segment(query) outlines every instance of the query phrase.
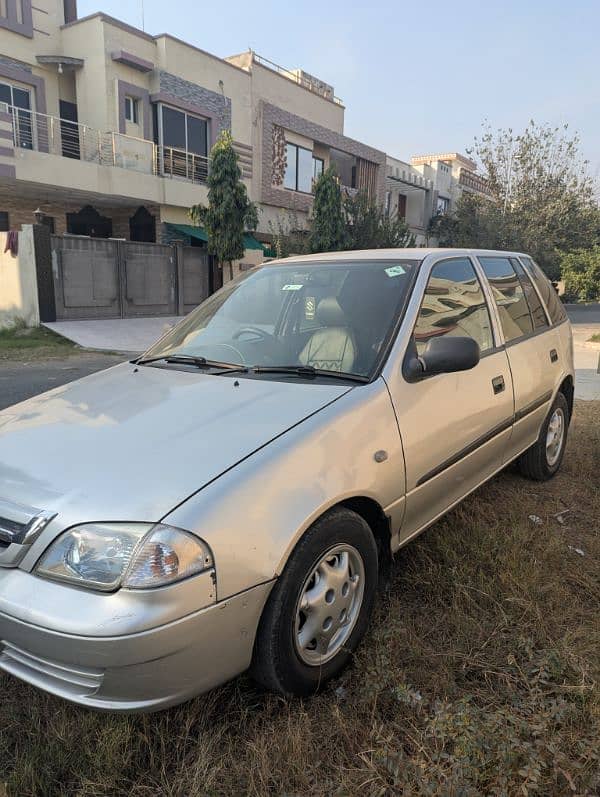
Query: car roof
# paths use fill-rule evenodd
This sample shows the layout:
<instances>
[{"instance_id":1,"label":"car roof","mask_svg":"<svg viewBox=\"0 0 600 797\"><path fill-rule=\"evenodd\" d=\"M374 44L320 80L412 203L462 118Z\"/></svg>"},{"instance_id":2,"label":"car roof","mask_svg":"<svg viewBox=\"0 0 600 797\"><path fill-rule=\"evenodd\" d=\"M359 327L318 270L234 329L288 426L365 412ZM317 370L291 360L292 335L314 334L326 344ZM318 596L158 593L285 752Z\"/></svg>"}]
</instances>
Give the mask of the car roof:
<instances>
[{"instance_id":1,"label":"car roof","mask_svg":"<svg viewBox=\"0 0 600 797\"><path fill-rule=\"evenodd\" d=\"M430 255L446 255L450 256L463 255L486 255L523 256L523 253L511 251L478 249L422 247L424 248L405 248L357 250L332 252L293 256L287 258L268 261L265 266L321 263L325 262L330 263L356 261L385 261L394 260L399 258L411 260L421 260Z\"/></svg>"}]
</instances>

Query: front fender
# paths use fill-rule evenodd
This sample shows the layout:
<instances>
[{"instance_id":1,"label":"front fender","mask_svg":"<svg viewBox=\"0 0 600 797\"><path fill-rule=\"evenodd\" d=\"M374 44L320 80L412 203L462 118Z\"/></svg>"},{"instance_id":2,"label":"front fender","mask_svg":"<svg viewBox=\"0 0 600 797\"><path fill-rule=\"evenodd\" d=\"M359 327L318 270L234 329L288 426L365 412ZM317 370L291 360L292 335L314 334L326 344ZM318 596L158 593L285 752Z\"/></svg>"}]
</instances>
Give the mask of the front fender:
<instances>
[{"instance_id":1,"label":"front fender","mask_svg":"<svg viewBox=\"0 0 600 797\"><path fill-rule=\"evenodd\" d=\"M163 518L166 523L195 532L209 544L214 554L217 577L217 596L219 601L279 575L296 543L309 526L330 507L350 497L363 496L377 501L391 517L393 534L398 532L402 519L405 485L404 457L396 419L385 383L381 378L374 382L354 389L340 399L296 426L193 495ZM385 462L375 462L374 453L383 450L388 453Z\"/></svg>"}]
</instances>

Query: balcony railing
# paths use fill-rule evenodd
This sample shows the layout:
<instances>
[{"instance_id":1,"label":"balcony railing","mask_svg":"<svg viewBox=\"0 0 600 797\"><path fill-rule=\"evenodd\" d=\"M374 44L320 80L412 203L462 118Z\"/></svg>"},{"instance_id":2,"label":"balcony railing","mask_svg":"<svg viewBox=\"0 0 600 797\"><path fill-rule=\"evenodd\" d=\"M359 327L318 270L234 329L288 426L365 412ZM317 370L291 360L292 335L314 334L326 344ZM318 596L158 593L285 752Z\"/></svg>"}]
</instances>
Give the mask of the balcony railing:
<instances>
[{"instance_id":1,"label":"balcony railing","mask_svg":"<svg viewBox=\"0 0 600 797\"><path fill-rule=\"evenodd\" d=\"M190 152L160 145L156 147L157 167L157 173L161 174L165 176L182 178L195 183L206 183L209 171L209 158Z\"/></svg>"},{"instance_id":2,"label":"balcony railing","mask_svg":"<svg viewBox=\"0 0 600 797\"><path fill-rule=\"evenodd\" d=\"M315 82L305 79L297 72L289 70L270 60L252 51L252 57L255 62L276 72L280 75L302 86L308 90L326 99L328 99L338 105L343 105L343 101L339 97L335 96L329 97L324 92Z\"/></svg>"},{"instance_id":3,"label":"balcony railing","mask_svg":"<svg viewBox=\"0 0 600 797\"><path fill-rule=\"evenodd\" d=\"M111 131L102 131L84 124L0 103L0 109L7 111L12 115L14 146L21 149L38 151L100 165L116 167L151 175L182 179L197 183L206 183L209 171L209 158L184 150L158 145L151 141Z\"/></svg>"}]
</instances>

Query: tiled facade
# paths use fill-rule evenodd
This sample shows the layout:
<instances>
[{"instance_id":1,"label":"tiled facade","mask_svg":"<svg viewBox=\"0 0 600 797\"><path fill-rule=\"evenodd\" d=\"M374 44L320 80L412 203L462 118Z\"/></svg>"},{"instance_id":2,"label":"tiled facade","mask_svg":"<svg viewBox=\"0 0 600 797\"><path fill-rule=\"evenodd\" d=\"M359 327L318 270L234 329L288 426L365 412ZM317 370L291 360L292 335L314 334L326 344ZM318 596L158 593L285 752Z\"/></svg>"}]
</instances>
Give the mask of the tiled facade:
<instances>
[{"instance_id":1,"label":"tiled facade","mask_svg":"<svg viewBox=\"0 0 600 797\"><path fill-rule=\"evenodd\" d=\"M260 116L262 124L262 149L263 155L260 194L260 199L264 204L306 212L311 210L313 199L311 195L287 190L279 186L279 179L274 179L273 168L273 158L268 155L273 152L273 142L277 137L277 128L297 134L327 147L333 147L361 159L377 165L378 169L375 198L382 205L385 193L385 153L356 141L269 103L260 102Z\"/></svg>"}]
</instances>

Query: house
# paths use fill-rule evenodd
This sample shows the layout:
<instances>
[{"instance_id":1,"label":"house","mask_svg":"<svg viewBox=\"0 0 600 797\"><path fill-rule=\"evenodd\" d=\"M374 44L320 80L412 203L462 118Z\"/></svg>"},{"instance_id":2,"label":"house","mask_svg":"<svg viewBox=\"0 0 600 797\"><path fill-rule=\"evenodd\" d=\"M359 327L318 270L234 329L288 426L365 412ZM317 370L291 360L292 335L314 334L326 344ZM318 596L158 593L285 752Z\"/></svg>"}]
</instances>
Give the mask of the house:
<instances>
[{"instance_id":1,"label":"house","mask_svg":"<svg viewBox=\"0 0 600 797\"><path fill-rule=\"evenodd\" d=\"M411 158L411 164L416 171L433 184L433 198L432 211L433 215L443 214L454 211L456 203L463 192L477 193L482 196L490 196L487 180L476 172L477 165L472 159L455 152L438 154L415 156Z\"/></svg>"},{"instance_id":2,"label":"house","mask_svg":"<svg viewBox=\"0 0 600 797\"><path fill-rule=\"evenodd\" d=\"M387 170L385 208L389 217L403 219L414 236L416 245L427 245L427 228L433 212L434 190L434 183L431 178L425 176L417 169L406 162L388 155L386 159Z\"/></svg>"},{"instance_id":3,"label":"house","mask_svg":"<svg viewBox=\"0 0 600 797\"><path fill-rule=\"evenodd\" d=\"M154 36L102 13L78 19L75 0L4 0L0 5L0 211L0 230L16 229L33 221L34 211L41 210L44 222L56 233L163 243L177 240L203 247L207 238L201 229L190 226L188 208L206 201L211 147L221 130L230 128L249 195L260 207L257 235L246 237L246 262L260 262L264 255L260 240L268 242L272 224L283 213L293 213L302 227L311 208L313 179L333 162L348 191L364 189L383 204L386 184L386 154L344 135L344 107L331 86L301 70L286 70L251 51L223 59L165 33Z\"/></svg>"}]
</instances>

